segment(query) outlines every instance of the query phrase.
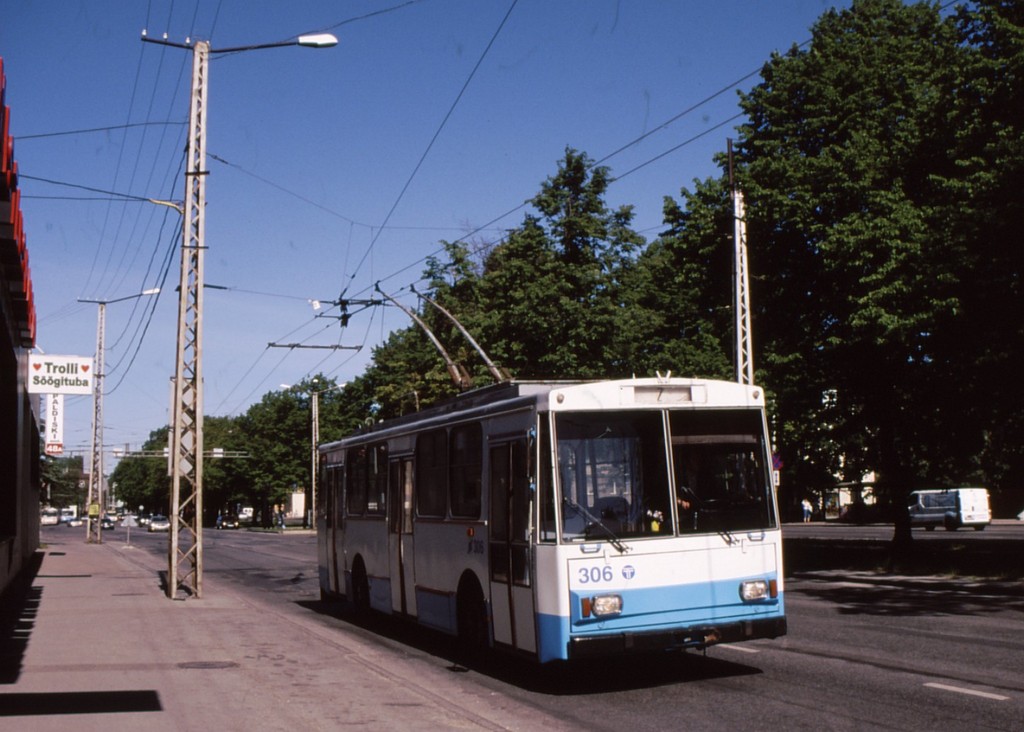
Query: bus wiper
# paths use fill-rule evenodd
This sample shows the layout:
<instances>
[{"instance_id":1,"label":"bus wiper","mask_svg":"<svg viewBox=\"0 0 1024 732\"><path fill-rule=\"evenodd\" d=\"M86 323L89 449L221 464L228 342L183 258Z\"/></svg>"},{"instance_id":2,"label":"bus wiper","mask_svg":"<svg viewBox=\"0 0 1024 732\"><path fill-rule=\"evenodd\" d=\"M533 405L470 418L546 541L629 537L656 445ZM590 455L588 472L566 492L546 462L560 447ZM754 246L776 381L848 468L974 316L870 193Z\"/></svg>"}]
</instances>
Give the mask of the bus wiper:
<instances>
[{"instance_id":1,"label":"bus wiper","mask_svg":"<svg viewBox=\"0 0 1024 732\"><path fill-rule=\"evenodd\" d=\"M593 527L599 527L606 536L611 544L621 553L626 553L631 549L623 544L619 537L598 518L592 514L583 507L569 498L563 498L564 503L570 507L586 520L587 524L584 530L584 534L585 538L590 538L590 529Z\"/></svg>"}]
</instances>

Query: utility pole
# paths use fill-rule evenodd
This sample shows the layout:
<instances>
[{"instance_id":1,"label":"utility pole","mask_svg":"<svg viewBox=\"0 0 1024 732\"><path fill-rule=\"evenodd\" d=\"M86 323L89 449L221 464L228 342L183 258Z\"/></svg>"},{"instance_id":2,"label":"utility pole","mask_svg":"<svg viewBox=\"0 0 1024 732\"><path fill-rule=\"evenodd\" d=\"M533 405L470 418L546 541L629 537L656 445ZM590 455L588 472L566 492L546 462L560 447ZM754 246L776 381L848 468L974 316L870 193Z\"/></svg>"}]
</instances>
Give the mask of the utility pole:
<instances>
[{"instance_id":1,"label":"utility pole","mask_svg":"<svg viewBox=\"0 0 1024 732\"><path fill-rule=\"evenodd\" d=\"M102 533L99 513L94 517L90 509L94 505L98 505L102 511L103 497L103 380L105 373L105 314L106 302L98 302L97 342L94 369L94 402L88 498L86 502L86 543L102 543Z\"/></svg>"},{"instance_id":2,"label":"utility pole","mask_svg":"<svg viewBox=\"0 0 1024 732\"><path fill-rule=\"evenodd\" d=\"M183 210L183 237L179 291L178 338L172 414L170 457L171 484L169 568L166 595L173 600L181 587L198 599L202 596L203 381L202 376L202 342L205 240L207 93L209 57L211 53L234 53L259 49L292 46L323 48L337 45L337 38L327 33L303 35L293 40L212 50L207 40L183 44L150 38L143 30L142 41L192 50L193 57L186 169L186 193Z\"/></svg>"},{"instance_id":3,"label":"utility pole","mask_svg":"<svg viewBox=\"0 0 1024 732\"><path fill-rule=\"evenodd\" d=\"M209 42L197 40L192 47L193 59L187 157L179 301L177 350L171 436L171 473L169 570L166 595L173 600L180 586L197 598L202 596L202 567L203 388L202 373L203 271L205 246L206 120Z\"/></svg>"},{"instance_id":4,"label":"utility pole","mask_svg":"<svg viewBox=\"0 0 1024 732\"><path fill-rule=\"evenodd\" d=\"M316 516L317 487L318 475L318 454L319 432L319 391L311 391L311 490L309 515L311 528L317 529Z\"/></svg>"},{"instance_id":5,"label":"utility pole","mask_svg":"<svg viewBox=\"0 0 1024 732\"><path fill-rule=\"evenodd\" d=\"M98 304L97 341L94 368L94 402L91 452L87 504L86 507L87 543L102 543L102 531L99 518L105 507L103 449L103 407L105 367L105 335L106 305L133 299L148 295L154 295L160 292L160 288L153 288L133 295L107 300L80 298L78 301ZM98 506L98 513L93 517L89 510L92 505Z\"/></svg>"},{"instance_id":6,"label":"utility pole","mask_svg":"<svg viewBox=\"0 0 1024 732\"><path fill-rule=\"evenodd\" d=\"M745 214L743 196L734 179L733 166L732 139L728 139L729 176L733 205L734 227L734 289L735 301L736 373L737 383L753 385L753 370L748 262Z\"/></svg>"}]
</instances>

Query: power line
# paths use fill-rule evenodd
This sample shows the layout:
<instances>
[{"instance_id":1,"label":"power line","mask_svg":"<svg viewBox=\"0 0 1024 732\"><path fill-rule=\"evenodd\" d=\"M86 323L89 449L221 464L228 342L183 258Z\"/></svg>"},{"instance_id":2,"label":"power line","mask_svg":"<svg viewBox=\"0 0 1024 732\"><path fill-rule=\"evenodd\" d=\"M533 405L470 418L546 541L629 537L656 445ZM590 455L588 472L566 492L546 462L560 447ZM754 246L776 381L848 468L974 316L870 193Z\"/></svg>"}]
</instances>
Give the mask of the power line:
<instances>
[{"instance_id":1,"label":"power line","mask_svg":"<svg viewBox=\"0 0 1024 732\"><path fill-rule=\"evenodd\" d=\"M25 135L20 135L14 138L18 142L30 140L102 132L131 129L139 127L160 126L185 126L186 122L176 122L166 121L164 122L142 122L83 129Z\"/></svg>"},{"instance_id":2,"label":"power line","mask_svg":"<svg viewBox=\"0 0 1024 732\"><path fill-rule=\"evenodd\" d=\"M519 0L512 0L511 4L451 105L403 187L362 257L357 264L355 269L350 277L350 281L354 278L372 251L382 232L423 164L427 156L451 117L466 91L500 34Z\"/></svg>"},{"instance_id":3,"label":"power line","mask_svg":"<svg viewBox=\"0 0 1024 732\"><path fill-rule=\"evenodd\" d=\"M29 175L24 173L19 173L19 179L33 180L53 185L66 187L98 193L104 194L109 198L97 199L96 200L130 201L135 202L151 202L150 198L108 190L80 184L70 183L42 177Z\"/></svg>"}]
</instances>

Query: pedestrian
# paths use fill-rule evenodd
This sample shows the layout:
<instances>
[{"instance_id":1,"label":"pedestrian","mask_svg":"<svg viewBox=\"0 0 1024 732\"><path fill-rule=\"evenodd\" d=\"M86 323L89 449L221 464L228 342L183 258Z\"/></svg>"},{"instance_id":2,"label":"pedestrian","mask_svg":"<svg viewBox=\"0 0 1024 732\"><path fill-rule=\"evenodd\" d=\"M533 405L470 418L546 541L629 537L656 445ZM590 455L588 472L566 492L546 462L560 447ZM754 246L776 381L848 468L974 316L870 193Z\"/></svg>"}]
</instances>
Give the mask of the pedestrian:
<instances>
[{"instance_id":1,"label":"pedestrian","mask_svg":"<svg viewBox=\"0 0 1024 732\"><path fill-rule=\"evenodd\" d=\"M809 500L806 497L802 502L803 518L803 522L807 523L811 521L813 506Z\"/></svg>"}]
</instances>

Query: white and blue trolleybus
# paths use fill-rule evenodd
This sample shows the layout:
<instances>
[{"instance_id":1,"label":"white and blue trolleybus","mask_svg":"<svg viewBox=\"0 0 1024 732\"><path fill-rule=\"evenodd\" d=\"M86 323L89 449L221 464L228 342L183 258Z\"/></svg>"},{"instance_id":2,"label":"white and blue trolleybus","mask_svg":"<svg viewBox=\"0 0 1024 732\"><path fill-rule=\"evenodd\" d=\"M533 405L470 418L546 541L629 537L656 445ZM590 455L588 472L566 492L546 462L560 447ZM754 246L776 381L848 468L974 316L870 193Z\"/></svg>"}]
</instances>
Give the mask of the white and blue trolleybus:
<instances>
[{"instance_id":1,"label":"white and blue trolleybus","mask_svg":"<svg viewBox=\"0 0 1024 732\"><path fill-rule=\"evenodd\" d=\"M323 597L345 596L356 608L403 616L458 637L471 648L501 647L543 662L668 649L702 649L715 644L783 636L786 632L780 528L762 388L730 382L670 377L593 382L509 382L469 392L434 407L375 425L356 435L319 447L320 481L317 516L319 579Z\"/></svg>"}]
</instances>

